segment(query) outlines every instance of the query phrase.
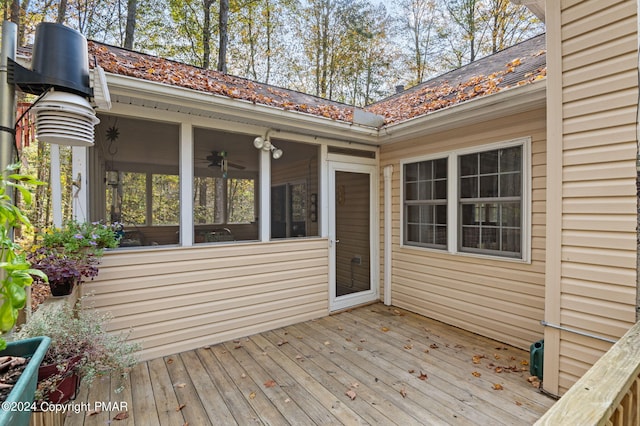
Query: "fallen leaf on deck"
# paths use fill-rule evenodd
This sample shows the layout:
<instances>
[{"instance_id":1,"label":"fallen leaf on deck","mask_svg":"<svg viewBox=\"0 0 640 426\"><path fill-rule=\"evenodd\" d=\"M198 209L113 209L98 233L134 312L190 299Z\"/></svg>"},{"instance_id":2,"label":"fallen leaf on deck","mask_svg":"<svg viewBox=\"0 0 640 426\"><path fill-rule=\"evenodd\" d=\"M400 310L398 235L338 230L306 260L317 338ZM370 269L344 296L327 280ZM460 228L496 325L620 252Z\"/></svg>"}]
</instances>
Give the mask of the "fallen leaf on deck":
<instances>
[{"instance_id":1,"label":"fallen leaf on deck","mask_svg":"<svg viewBox=\"0 0 640 426\"><path fill-rule=\"evenodd\" d=\"M90 417L98 414L102 411L98 409L99 410L95 410L87 412L86 417Z\"/></svg>"},{"instance_id":2,"label":"fallen leaf on deck","mask_svg":"<svg viewBox=\"0 0 640 426\"><path fill-rule=\"evenodd\" d=\"M529 365L529 361L525 360L522 360L521 363L521 365L525 366Z\"/></svg>"},{"instance_id":3,"label":"fallen leaf on deck","mask_svg":"<svg viewBox=\"0 0 640 426\"><path fill-rule=\"evenodd\" d=\"M430 348L433 349L437 349L438 347L438 345L434 343L430 345Z\"/></svg>"},{"instance_id":4,"label":"fallen leaf on deck","mask_svg":"<svg viewBox=\"0 0 640 426\"><path fill-rule=\"evenodd\" d=\"M127 412L120 412L114 416L113 419L118 421L127 419L129 416Z\"/></svg>"},{"instance_id":5,"label":"fallen leaf on deck","mask_svg":"<svg viewBox=\"0 0 640 426\"><path fill-rule=\"evenodd\" d=\"M427 374L421 371L420 372L420 373L418 377L419 379L425 381L423 380L427 380L428 377Z\"/></svg>"},{"instance_id":6,"label":"fallen leaf on deck","mask_svg":"<svg viewBox=\"0 0 640 426\"><path fill-rule=\"evenodd\" d=\"M494 358L497 360L501 358L501 355L497 354L494 354Z\"/></svg>"},{"instance_id":7,"label":"fallen leaf on deck","mask_svg":"<svg viewBox=\"0 0 640 426\"><path fill-rule=\"evenodd\" d=\"M184 404L180 404L176 409L176 411L180 411L187 406L185 405L187 404L182 403Z\"/></svg>"},{"instance_id":8,"label":"fallen leaf on deck","mask_svg":"<svg viewBox=\"0 0 640 426\"><path fill-rule=\"evenodd\" d=\"M170 358L166 361L167 364L171 364L175 361L171 358Z\"/></svg>"},{"instance_id":9,"label":"fallen leaf on deck","mask_svg":"<svg viewBox=\"0 0 640 426\"><path fill-rule=\"evenodd\" d=\"M351 387L353 388L357 388L359 387L359 383L357 382L353 382L355 383L351 383Z\"/></svg>"},{"instance_id":10,"label":"fallen leaf on deck","mask_svg":"<svg viewBox=\"0 0 640 426\"><path fill-rule=\"evenodd\" d=\"M474 355L472 359L473 363L476 364L480 364L482 358L486 358L485 357L484 355Z\"/></svg>"},{"instance_id":11,"label":"fallen leaf on deck","mask_svg":"<svg viewBox=\"0 0 640 426\"><path fill-rule=\"evenodd\" d=\"M295 358L298 360L304 359L303 358L303 356L298 354Z\"/></svg>"},{"instance_id":12,"label":"fallen leaf on deck","mask_svg":"<svg viewBox=\"0 0 640 426\"><path fill-rule=\"evenodd\" d=\"M361 344L362 343L366 342L366 339L360 339Z\"/></svg>"},{"instance_id":13,"label":"fallen leaf on deck","mask_svg":"<svg viewBox=\"0 0 640 426\"><path fill-rule=\"evenodd\" d=\"M249 395L250 400L251 399L254 399L256 397L256 393L255 392L251 392Z\"/></svg>"},{"instance_id":14,"label":"fallen leaf on deck","mask_svg":"<svg viewBox=\"0 0 640 426\"><path fill-rule=\"evenodd\" d=\"M414 347L413 346L412 344L408 344L404 346L404 349L410 350Z\"/></svg>"},{"instance_id":15,"label":"fallen leaf on deck","mask_svg":"<svg viewBox=\"0 0 640 426\"><path fill-rule=\"evenodd\" d=\"M346 394L351 400L355 400L357 395L355 391L351 390L349 390L345 392L345 396Z\"/></svg>"},{"instance_id":16,"label":"fallen leaf on deck","mask_svg":"<svg viewBox=\"0 0 640 426\"><path fill-rule=\"evenodd\" d=\"M205 345L207 346L203 346L203 349L211 349L211 346L209 345Z\"/></svg>"},{"instance_id":17,"label":"fallen leaf on deck","mask_svg":"<svg viewBox=\"0 0 640 426\"><path fill-rule=\"evenodd\" d=\"M177 383L179 384L175 384L174 387L177 388L184 388L186 385L186 383Z\"/></svg>"},{"instance_id":18,"label":"fallen leaf on deck","mask_svg":"<svg viewBox=\"0 0 640 426\"><path fill-rule=\"evenodd\" d=\"M240 377L242 378L246 378L247 377L246 373L242 373Z\"/></svg>"},{"instance_id":19,"label":"fallen leaf on deck","mask_svg":"<svg viewBox=\"0 0 640 426\"><path fill-rule=\"evenodd\" d=\"M275 386L276 384L277 383L273 380L270 380L264 383L264 385L265 387L270 388Z\"/></svg>"},{"instance_id":20,"label":"fallen leaf on deck","mask_svg":"<svg viewBox=\"0 0 640 426\"><path fill-rule=\"evenodd\" d=\"M343 330L345 329L341 326L338 326L338 330L342 331Z\"/></svg>"},{"instance_id":21,"label":"fallen leaf on deck","mask_svg":"<svg viewBox=\"0 0 640 426\"><path fill-rule=\"evenodd\" d=\"M538 381L539 380L537 376L529 376L527 380L531 383L535 381Z\"/></svg>"},{"instance_id":22,"label":"fallen leaf on deck","mask_svg":"<svg viewBox=\"0 0 640 426\"><path fill-rule=\"evenodd\" d=\"M395 315L401 315L401 311L400 311L396 309L394 309L393 312Z\"/></svg>"},{"instance_id":23,"label":"fallen leaf on deck","mask_svg":"<svg viewBox=\"0 0 640 426\"><path fill-rule=\"evenodd\" d=\"M493 384L493 389L496 390L503 390L503 386L500 384Z\"/></svg>"},{"instance_id":24,"label":"fallen leaf on deck","mask_svg":"<svg viewBox=\"0 0 640 426\"><path fill-rule=\"evenodd\" d=\"M285 340L283 341L279 341L277 344L277 346L283 346L283 345L288 343L289 342Z\"/></svg>"},{"instance_id":25,"label":"fallen leaf on deck","mask_svg":"<svg viewBox=\"0 0 640 426\"><path fill-rule=\"evenodd\" d=\"M327 346L331 344L330 341L325 341L324 344L325 345Z\"/></svg>"},{"instance_id":26,"label":"fallen leaf on deck","mask_svg":"<svg viewBox=\"0 0 640 426\"><path fill-rule=\"evenodd\" d=\"M519 401L515 401L515 404L518 406L522 406L522 403Z\"/></svg>"},{"instance_id":27,"label":"fallen leaf on deck","mask_svg":"<svg viewBox=\"0 0 640 426\"><path fill-rule=\"evenodd\" d=\"M413 369L411 369L407 371L411 374L412 374L416 371Z\"/></svg>"},{"instance_id":28,"label":"fallen leaf on deck","mask_svg":"<svg viewBox=\"0 0 640 426\"><path fill-rule=\"evenodd\" d=\"M406 397L407 393L405 388L402 388L399 392L402 396L404 398Z\"/></svg>"},{"instance_id":29,"label":"fallen leaf on deck","mask_svg":"<svg viewBox=\"0 0 640 426\"><path fill-rule=\"evenodd\" d=\"M287 398L283 401L286 403L290 403L291 402L290 398Z\"/></svg>"},{"instance_id":30,"label":"fallen leaf on deck","mask_svg":"<svg viewBox=\"0 0 640 426\"><path fill-rule=\"evenodd\" d=\"M243 347L241 344L236 344L238 345L234 346L234 349L239 349Z\"/></svg>"},{"instance_id":31,"label":"fallen leaf on deck","mask_svg":"<svg viewBox=\"0 0 640 426\"><path fill-rule=\"evenodd\" d=\"M381 331L386 332L388 332L390 329L387 327L383 327L382 326Z\"/></svg>"},{"instance_id":32,"label":"fallen leaf on deck","mask_svg":"<svg viewBox=\"0 0 640 426\"><path fill-rule=\"evenodd\" d=\"M481 375L481 373L477 371L473 371L475 372L472 372L472 375L475 377L480 377Z\"/></svg>"},{"instance_id":33,"label":"fallen leaf on deck","mask_svg":"<svg viewBox=\"0 0 640 426\"><path fill-rule=\"evenodd\" d=\"M497 367L493 370L497 373L502 373L503 369L504 368L498 367Z\"/></svg>"}]
</instances>

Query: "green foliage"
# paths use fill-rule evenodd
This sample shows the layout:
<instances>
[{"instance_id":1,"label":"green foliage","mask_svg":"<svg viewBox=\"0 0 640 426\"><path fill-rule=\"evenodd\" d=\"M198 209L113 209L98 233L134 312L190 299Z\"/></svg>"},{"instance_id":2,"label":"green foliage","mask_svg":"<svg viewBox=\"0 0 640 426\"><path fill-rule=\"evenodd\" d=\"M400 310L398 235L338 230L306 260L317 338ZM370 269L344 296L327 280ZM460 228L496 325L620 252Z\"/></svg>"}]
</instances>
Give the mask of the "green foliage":
<instances>
[{"instance_id":1,"label":"green foliage","mask_svg":"<svg viewBox=\"0 0 640 426\"><path fill-rule=\"evenodd\" d=\"M17 320L19 311L25 307L26 301L26 293L25 288L33 282L33 276L37 276L46 280L46 276L39 271L31 268L24 255L20 251L20 246L13 241L13 229L22 226L30 226L30 222L26 215L14 204L12 193L14 189L21 194L25 203L30 203L32 195L28 185L38 185L42 183L29 176L13 173L19 169L19 164L15 164L8 167L0 178L0 222L4 224L0 229L0 268L1 272L0 291L2 298L2 305L0 305L0 333L6 333L13 328ZM0 349L6 348L6 341L0 337Z\"/></svg>"},{"instance_id":2,"label":"green foliage","mask_svg":"<svg viewBox=\"0 0 640 426\"><path fill-rule=\"evenodd\" d=\"M97 256L102 256L104 248L114 248L118 246L119 238L112 227L98 222L90 223L82 223L72 220L67 222L60 228L54 227L46 230L42 235L42 246L51 249L62 248L64 252L67 256L74 257L80 256L84 257L89 254Z\"/></svg>"},{"instance_id":3,"label":"green foliage","mask_svg":"<svg viewBox=\"0 0 640 426\"><path fill-rule=\"evenodd\" d=\"M55 364L61 373L44 382L39 382L36 398L40 400L56 387L66 373L69 358L80 357L79 362L72 367L89 387L96 377L113 374L124 380L137 361L134 353L140 349L140 345L126 341L127 334L108 334L105 327L111 319L110 315L99 312L92 308L82 306L83 298L73 307L66 303L45 305L39 308L17 334L18 338L26 338L45 335L52 339L42 365ZM117 391L122 390L125 381L121 381Z\"/></svg>"}]
</instances>

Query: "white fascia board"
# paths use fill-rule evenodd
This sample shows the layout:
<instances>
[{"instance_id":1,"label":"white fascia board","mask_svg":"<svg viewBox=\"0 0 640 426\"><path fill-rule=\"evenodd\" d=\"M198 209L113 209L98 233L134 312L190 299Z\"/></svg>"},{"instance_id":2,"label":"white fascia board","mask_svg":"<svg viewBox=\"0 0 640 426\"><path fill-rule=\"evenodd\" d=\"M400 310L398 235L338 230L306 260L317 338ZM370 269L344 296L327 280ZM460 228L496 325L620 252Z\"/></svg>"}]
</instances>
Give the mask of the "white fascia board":
<instances>
[{"instance_id":1,"label":"white fascia board","mask_svg":"<svg viewBox=\"0 0 640 426\"><path fill-rule=\"evenodd\" d=\"M112 97L123 96L161 104L182 107L186 110L197 109L203 114L207 113L214 117L233 121L250 122L270 128L277 128L288 131L346 141L377 145L379 129L350 123L342 122L306 113L285 110L277 107L257 104L245 100L235 99L176 86L108 73L107 78L109 89Z\"/></svg>"},{"instance_id":2,"label":"white fascia board","mask_svg":"<svg viewBox=\"0 0 640 426\"><path fill-rule=\"evenodd\" d=\"M508 89L494 94L471 100L396 124L384 127L380 130L379 145L385 145L414 138L428 135L465 126L540 108L546 106L546 80L541 80L533 83Z\"/></svg>"}]
</instances>

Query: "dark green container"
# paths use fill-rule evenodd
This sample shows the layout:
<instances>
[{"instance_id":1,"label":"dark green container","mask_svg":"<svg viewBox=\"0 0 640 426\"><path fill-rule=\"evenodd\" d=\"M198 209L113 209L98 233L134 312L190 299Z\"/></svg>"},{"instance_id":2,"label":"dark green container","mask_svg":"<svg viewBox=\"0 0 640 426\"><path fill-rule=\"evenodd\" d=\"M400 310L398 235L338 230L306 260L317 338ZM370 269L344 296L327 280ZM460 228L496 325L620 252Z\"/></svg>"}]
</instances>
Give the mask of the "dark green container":
<instances>
[{"instance_id":1,"label":"dark green container","mask_svg":"<svg viewBox=\"0 0 640 426\"><path fill-rule=\"evenodd\" d=\"M31 411L26 409L34 400L34 395L37 387L38 369L46 353L51 341L49 337L36 337L8 343L6 349L0 352L0 356L13 355L11 356L31 357L25 369L0 410L0 426L28 426L30 422Z\"/></svg>"},{"instance_id":2,"label":"dark green container","mask_svg":"<svg viewBox=\"0 0 640 426\"><path fill-rule=\"evenodd\" d=\"M544 351L544 340L540 340L530 345L530 374L533 376L537 376L541 381L543 378L543 373Z\"/></svg>"}]
</instances>

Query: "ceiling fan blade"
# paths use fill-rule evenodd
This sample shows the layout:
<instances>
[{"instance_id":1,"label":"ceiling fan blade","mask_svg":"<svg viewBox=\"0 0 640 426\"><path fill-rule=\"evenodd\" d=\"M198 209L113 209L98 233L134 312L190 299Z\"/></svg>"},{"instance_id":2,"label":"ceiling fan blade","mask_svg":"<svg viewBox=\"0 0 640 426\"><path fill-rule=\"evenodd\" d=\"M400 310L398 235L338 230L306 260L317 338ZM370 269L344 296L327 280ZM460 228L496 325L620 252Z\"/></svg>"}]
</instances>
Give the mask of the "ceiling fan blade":
<instances>
[{"instance_id":1,"label":"ceiling fan blade","mask_svg":"<svg viewBox=\"0 0 640 426\"><path fill-rule=\"evenodd\" d=\"M228 166L236 169L243 170L246 168L245 166L235 163L228 162Z\"/></svg>"}]
</instances>

